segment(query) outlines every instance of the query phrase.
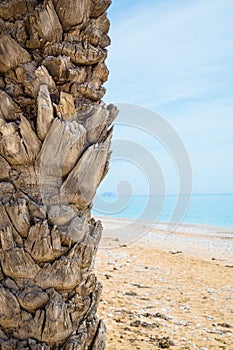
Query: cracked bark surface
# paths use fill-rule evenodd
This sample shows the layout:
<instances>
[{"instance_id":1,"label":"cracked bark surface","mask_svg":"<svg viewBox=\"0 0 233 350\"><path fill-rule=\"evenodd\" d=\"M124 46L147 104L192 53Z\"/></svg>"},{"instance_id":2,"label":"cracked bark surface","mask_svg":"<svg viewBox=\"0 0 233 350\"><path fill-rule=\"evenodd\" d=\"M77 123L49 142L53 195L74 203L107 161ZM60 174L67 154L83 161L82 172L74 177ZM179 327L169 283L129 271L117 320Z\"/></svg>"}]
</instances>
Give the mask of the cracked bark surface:
<instances>
[{"instance_id":1,"label":"cracked bark surface","mask_svg":"<svg viewBox=\"0 0 233 350\"><path fill-rule=\"evenodd\" d=\"M108 36L109 22L106 12L111 0L2 0L0 4L0 349L29 349L100 350L105 349L105 326L96 314L102 287L92 272L96 252L103 227L91 217L91 208L96 189L108 170L112 129L111 125L117 114L117 109L112 105L107 106L101 100L105 92L103 84L108 79L108 70L105 64L107 54L106 47L111 43Z\"/></svg>"}]
</instances>

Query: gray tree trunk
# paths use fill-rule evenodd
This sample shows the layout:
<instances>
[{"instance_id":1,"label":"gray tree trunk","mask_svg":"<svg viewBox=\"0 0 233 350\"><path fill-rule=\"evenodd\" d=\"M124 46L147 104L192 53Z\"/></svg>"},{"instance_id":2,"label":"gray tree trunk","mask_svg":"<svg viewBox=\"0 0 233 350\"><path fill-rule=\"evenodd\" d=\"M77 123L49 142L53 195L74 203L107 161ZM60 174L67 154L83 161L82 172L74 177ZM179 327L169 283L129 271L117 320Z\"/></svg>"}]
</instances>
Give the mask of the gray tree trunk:
<instances>
[{"instance_id":1,"label":"gray tree trunk","mask_svg":"<svg viewBox=\"0 0 233 350\"><path fill-rule=\"evenodd\" d=\"M97 307L102 287L92 272L93 262L102 231L101 223L91 218L90 210L97 187L107 172L110 153L111 125L118 112L114 106L106 106L101 101L106 89L101 85L107 80L108 71L105 65L106 47L111 43L108 36L109 24L106 13L111 0L0 0L0 349L33 349L98 350L105 349L105 327L96 315Z\"/></svg>"}]
</instances>

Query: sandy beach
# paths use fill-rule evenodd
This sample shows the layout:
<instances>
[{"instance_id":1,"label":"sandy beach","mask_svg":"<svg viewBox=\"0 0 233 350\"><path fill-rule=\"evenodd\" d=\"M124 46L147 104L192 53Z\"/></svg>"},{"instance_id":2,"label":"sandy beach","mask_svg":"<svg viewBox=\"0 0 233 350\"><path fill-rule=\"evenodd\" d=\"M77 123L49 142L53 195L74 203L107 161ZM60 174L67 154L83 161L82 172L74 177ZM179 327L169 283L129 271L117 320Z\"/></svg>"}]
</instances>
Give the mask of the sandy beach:
<instances>
[{"instance_id":1,"label":"sandy beach","mask_svg":"<svg viewBox=\"0 0 233 350\"><path fill-rule=\"evenodd\" d=\"M228 229L190 225L181 225L171 234L163 223L154 227L151 223L137 222L121 219L102 218L104 233L96 259L95 268L97 275L103 286L103 292L99 307L99 316L104 319L107 330L108 350L149 349L196 349L203 350L220 349L233 350L233 266L232 231Z\"/></svg>"}]
</instances>

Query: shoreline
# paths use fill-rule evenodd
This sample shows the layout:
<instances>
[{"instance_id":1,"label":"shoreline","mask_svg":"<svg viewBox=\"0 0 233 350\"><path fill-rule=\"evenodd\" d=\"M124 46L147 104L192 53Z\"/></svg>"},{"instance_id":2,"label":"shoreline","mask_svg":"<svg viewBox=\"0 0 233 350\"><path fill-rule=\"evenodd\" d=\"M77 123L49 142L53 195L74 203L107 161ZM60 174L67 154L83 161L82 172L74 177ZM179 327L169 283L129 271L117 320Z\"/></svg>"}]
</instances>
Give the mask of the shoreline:
<instances>
[{"instance_id":1,"label":"shoreline","mask_svg":"<svg viewBox=\"0 0 233 350\"><path fill-rule=\"evenodd\" d=\"M198 231L203 230L221 232L221 230L224 234L225 232L230 233L233 235L233 227L220 225L215 225L195 223L187 223L182 222L177 224L178 223L173 223L160 221L156 222L149 220L139 220L134 218L126 217L128 218L122 217L115 217L107 216L95 215L91 215L95 218L99 220L116 222L120 223L121 222L131 223L132 222L136 222L142 225L147 225L156 226L156 228L163 230L167 230L168 225L177 228L175 229L178 233L179 232L181 227L183 231L184 228L190 229L194 229Z\"/></svg>"},{"instance_id":2,"label":"shoreline","mask_svg":"<svg viewBox=\"0 0 233 350\"><path fill-rule=\"evenodd\" d=\"M217 260L224 264L233 264L233 229L222 227L211 226L196 224L188 224L184 223L178 225L175 230L170 231L171 226L166 223L156 223L145 221L139 221L131 219L126 219L107 217L96 217L96 219L101 220L104 229L102 238L100 244L100 249L116 248L121 246L130 244L147 246L149 245L165 251L181 251L188 256L197 257L206 260Z\"/></svg>"}]
</instances>

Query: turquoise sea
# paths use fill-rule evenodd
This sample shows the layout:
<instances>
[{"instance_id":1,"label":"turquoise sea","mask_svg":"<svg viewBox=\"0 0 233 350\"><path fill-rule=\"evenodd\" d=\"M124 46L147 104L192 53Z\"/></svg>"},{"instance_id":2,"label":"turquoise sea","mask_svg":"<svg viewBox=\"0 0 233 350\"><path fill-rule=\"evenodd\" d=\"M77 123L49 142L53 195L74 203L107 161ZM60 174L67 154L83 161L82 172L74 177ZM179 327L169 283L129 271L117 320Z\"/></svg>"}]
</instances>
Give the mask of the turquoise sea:
<instances>
[{"instance_id":1,"label":"turquoise sea","mask_svg":"<svg viewBox=\"0 0 233 350\"><path fill-rule=\"evenodd\" d=\"M95 197L92 213L95 216L106 216L122 218L129 218L159 222L176 222L190 224L195 224L213 226L220 226L229 228L233 228L233 194L193 194L190 198L186 196L167 195L166 197L158 196L137 195L127 196L118 196L112 193L105 193Z\"/></svg>"}]
</instances>

